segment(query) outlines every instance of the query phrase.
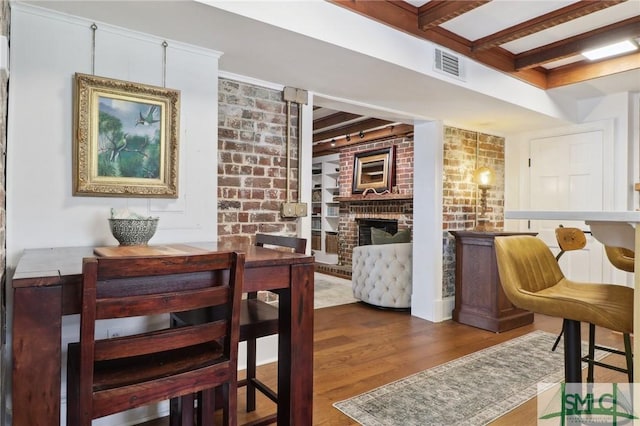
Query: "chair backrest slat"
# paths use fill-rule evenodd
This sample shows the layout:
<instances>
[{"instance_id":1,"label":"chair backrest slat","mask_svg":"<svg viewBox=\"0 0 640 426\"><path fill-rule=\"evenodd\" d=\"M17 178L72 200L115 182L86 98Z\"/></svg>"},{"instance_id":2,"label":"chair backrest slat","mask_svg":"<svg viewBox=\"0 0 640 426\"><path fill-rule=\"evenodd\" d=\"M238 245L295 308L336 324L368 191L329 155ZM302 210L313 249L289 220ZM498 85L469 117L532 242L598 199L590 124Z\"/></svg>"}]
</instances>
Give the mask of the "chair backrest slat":
<instances>
[{"instance_id":1,"label":"chair backrest slat","mask_svg":"<svg viewBox=\"0 0 640 426\"><path fill-rule=\"evenodd\" d=\"M217 322L206 323L190 327L185 327L166 329L139 334L132 336L127 336L105 340L97 341L95 347L95 361L101 361L148 354L183 347L193 346L222 338L227 335L227 321L215 321Z\"/></svg>"},{"instance_id":2,"label":"chair backrest slat","mask_svg":"<svg viewBox=\"0 0 640 426\"><path fill-rule=\"evenodd\" d=\"M174 274L182 274L227 269L232 265L232 252L209 253L194 255L170 256L135 257L124 257L100 258L98 274L101 280L105 280L133 277L139 277L160 276Z\"/></svg>"},{"instance_id":3,"label":"chair backrest slat","mask_svg":"<svg viewBox=\"0 0 640 426\"><path fill-rule=\"evenodd\" d=\"M265 246L272 246L290 248L296 253L304 254L306 252L306 248L307 240L302 238L287 236L269 234L265 234L257 233L256 236L256 245L261 247Z\"/></svg>"},{"instance_id":4,"label":"chair backrest slat","mask_svg":"<svg viewBox=\"0 0 640 426\"><path fill-rule=\"evenodd\" d=\"M169 312L180 312L205 307L224 304L228 300L229 294L229 287L223 286L183 291L172 291L155 294L148 294L98 299L96 303L96 319L118 318L159 314Z\"/></svg>"}]
</instances>

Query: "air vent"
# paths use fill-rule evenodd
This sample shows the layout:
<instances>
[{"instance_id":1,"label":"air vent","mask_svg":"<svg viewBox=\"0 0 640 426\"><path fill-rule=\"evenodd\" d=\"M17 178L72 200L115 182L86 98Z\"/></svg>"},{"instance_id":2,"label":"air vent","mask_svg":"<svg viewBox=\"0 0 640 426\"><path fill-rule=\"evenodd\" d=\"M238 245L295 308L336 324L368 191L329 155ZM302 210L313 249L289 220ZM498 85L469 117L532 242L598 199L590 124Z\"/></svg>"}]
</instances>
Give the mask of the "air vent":
<instances>
[{"instance_id":1,"label":"air vent","mask_svg":"<svg viewBox=\"0 0 640 426\"><path fill-rule=\"evenodd\" d=\"M459 57L449 52L436 48L435 51L435 59L434 64L435 70L447 75L454 77L458 79L464 80L464 75L462 63L462 58Z\"/></svg>"}]
</instances>

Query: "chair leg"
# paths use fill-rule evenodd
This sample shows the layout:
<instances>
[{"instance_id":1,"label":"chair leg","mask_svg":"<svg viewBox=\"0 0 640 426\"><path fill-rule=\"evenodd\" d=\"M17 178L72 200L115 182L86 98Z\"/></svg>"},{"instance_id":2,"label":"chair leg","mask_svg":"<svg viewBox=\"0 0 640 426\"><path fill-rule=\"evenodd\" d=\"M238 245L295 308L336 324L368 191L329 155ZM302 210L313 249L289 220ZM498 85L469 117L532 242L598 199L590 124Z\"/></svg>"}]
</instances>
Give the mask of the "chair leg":
<instances>
[{"instance_id":1,"label":"chair leg","mask_svg":"<svg viewBox=\"0 0 640 426\"><path fill-rule=\"evenodd\" d=\"M593 361L595 360L595 324L589 324L589 331L588 354L588 363L587 383L594 383L594 365Z\"/></svg>"},{"instance_id":2,"label":"chair leg","mask_svg":"<svg viewBox=\"0 0 640 426\"><path fill-rule=\"evenodd\" d=\"M221 386L222 390L223 406L223 425L228 426L237 426L238 422L237 409L237 380L233 380L226 383ZM213 389L208 391L211 396L211 400L215 402L215 390Z\"/></svg>"},{"instance_id":3,"label":"chair leg","mask_svg":"<svg viewBox=\"0 0 640 426\"><path fill-rule=\"evenodd\" d=\"M180 398L171 398L169 405L169 426L178 426L180 423L181 410L180 403Z\"/></svg>"},{"instance_id":4,"label":"chair leg","mask_svg":"<svg viewBox=\"0 0 640 426\"><path fill-rule=\"evenodd\" d=\"M580 322L572 320L564 319L564 352L565 374L565 383L582 383L581 370L581 339Z\"/></svg>"},{"instance_id":5,"label":"chair leg","mask_svg":"<svg viewBox=\"0 0 640 426\"><path fill-rule=\"evenodd\" d=\"M197 421L198 426L215 425L215 388L211 389L204 390L198 393Z\"/></svg>"},{"instance_id":6,"label":"chair leg","mask_svg":"<svg viewBox=\"0 0 640 426\"><path fill-rule=\"evenodd\" d=\"M256 377L256 362L257 364L256 356L256 339L251 338L246 340L247 354L247 358L246 379L247 383L246 388L246 411L249 412L256 410L256 390L254 380Z\"/></svg>"},{"instance_id":7,"label":"chair leg","mask_svg":"<svg viewBox=\"0 0 640 426\"><path fill-rule=\"evenodd\" d=\"M625 354L627 369L628 379L629 383L634 383L633 376L633 351L631 343L630 335L628 333L624 333L623 336L624 338Z\"/></svg>"},{"instance_id":8,"label":"chair leg","mask_svg":"<svg viewBox=\"0 0 640 426\"><path fill-rule=\"evenodd\" d=\"M554 343L551 350L554 351L555 351L557 347L564 332L564 320L563 322L563 326Z\"/></svg>"},{"instance_id":9,"label":"chair leg","mask_svg":"<svg viewBox=\"0 0 640 426\"><path fill-rule=\"evenodd\" d=\"M188 394L179 398L180 402L179 422L178 424L182 426L193 425L195 416L194 409L194 394Z\"/></svg>"}]
</instances>

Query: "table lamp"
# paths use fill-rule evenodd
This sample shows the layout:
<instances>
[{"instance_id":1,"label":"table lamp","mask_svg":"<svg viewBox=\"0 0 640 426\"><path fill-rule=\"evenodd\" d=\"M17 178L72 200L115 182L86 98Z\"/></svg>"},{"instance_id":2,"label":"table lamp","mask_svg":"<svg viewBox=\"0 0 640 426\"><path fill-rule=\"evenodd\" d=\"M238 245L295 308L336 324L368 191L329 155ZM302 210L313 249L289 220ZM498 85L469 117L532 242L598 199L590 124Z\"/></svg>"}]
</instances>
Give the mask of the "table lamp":
<instances>
[{"instance_id":1,"label":"table lamp","mask_svg":"<svg viewBox=\"0 0 640 426\"><path fill-rule=\"evenodd\" d=\"M495 173L490 167L483 166L476 169L473 176L473 180L478 186L481 192L480 195L480 213L477 218L476 230L483 231L487 230L491 227L488 223L487 208L487 193L489 188L494 184L495 178Z\"/></svg>"}]
</instances>

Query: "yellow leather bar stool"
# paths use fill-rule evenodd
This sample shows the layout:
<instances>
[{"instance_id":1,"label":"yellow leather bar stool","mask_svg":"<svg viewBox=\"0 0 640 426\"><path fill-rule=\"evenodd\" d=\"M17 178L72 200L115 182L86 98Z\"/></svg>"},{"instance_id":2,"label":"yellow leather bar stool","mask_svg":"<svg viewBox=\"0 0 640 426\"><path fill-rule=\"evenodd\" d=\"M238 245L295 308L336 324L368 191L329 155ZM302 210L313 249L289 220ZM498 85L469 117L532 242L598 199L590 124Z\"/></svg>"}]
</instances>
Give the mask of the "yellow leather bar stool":
<instances>
[{"instance_id":1,"label":"yellow leather bar stool","mask_svg":"<svg viewBox=\"0 0 640 426\"><path fill-rule=\"evenodd\" d=\"M635 253L631 250L621 247L617 247L605 246L605 250L608 260L617 268L624 271L632 273L634 272Z\"/></svg>"},{"instance_id":2,"label":"yellow leather bar stool","mask_svg":"<svg viewBox=\"0 0 640 426\"><path fill-rule=\"evenodd\" d=\"M578 228L564 227L561 224L555 231L555 235L560 251L556 256L556 260L559 260L567 251L581 250L585 247L587 242L585 232ZM552 347L552 351L555 351L564 332L564 323L563 327L556 339Z\"/></svg>"},{"instance_id":3,"label":"yellow leather bar stool","mask_svg":"<svg viewBox=\"0 0 640 426\"><path fill-rule=\"evenodd\" d=\"M507 298L516 306L533 312L564 319L564 337L565 381L569 383L582 382L581 365L582 358L581 351L580 323L584 322L627 334L633 333L633 288L611 284L578 283L567 279L563 274L552 252L542 240L536 237L519 235L513 236L495 237L496 255L500 280ZM632 381L632 358L627 355L627 371ZM627 353L631 353L630 342L625 338L625 348Z\"/></svg>"}]
</instances>

